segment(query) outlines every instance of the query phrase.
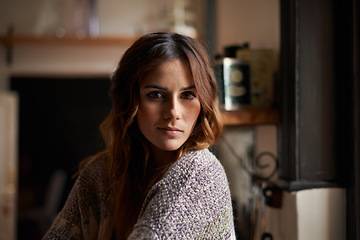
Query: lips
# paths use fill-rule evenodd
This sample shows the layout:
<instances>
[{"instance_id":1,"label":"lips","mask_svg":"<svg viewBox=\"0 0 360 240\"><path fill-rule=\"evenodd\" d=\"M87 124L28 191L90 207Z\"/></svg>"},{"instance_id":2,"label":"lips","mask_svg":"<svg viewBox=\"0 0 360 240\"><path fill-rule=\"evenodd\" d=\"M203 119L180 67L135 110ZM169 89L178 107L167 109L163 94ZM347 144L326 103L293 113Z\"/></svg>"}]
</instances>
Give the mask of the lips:
<instances>
[{"instance_id":1,"label":"lips","mask_svg":"<svg viewBox=\"0 0 360 240\"><path fill-rule=\"evenodd\" d=\"M169 127L158 127L159 130L165 134L171 136L175 136L183 132L183 131L177 128Z\"/></svg>"}]
</instances>

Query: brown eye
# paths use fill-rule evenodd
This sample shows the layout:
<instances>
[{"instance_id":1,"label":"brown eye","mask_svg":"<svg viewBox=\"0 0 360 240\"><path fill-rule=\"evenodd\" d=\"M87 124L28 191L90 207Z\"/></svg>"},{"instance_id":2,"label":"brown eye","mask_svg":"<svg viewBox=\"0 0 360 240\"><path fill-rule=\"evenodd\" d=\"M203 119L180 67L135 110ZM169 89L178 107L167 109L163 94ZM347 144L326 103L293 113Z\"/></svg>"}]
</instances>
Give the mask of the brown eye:
<instances>
[{"instance_id":1,"label":"brown eye","mask_svg":"<svg viewBox=\"0 0 360 240\"><path fill-rule=\"evenodd\" d=\"M164 98L164 94L159 91L154 91L147 93L146 96L151 99L157 99Z\"/></svg>"},{"instance_id":2,"label":"brown eye","mask_svg":"<svg viewBox=\"0 0 360 240\"><path fill-rule=\"evenodd\" d=\"M181 98L191 100L195 98L196 98L196 94L194 92L188 91L189 92L184 92L181 94Z\"/></svg>"}]
</instances>

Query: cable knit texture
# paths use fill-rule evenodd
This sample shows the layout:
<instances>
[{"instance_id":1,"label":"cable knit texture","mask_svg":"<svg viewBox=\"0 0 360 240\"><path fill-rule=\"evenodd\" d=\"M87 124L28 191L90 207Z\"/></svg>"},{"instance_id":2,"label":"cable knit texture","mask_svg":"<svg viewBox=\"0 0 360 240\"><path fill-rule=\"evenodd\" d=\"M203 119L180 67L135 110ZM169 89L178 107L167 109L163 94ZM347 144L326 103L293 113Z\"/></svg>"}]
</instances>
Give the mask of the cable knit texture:
<instances>
[{"instance_id":1,"label":"cable knit texture","mask_svg":"<svg viewBox=\"0 0 360 240\"><path fill-rule=\"evenodd\" d=\"M233 215L230 192L226 175L222 166L214 155L208 149L187 153L174 163L157 183L150 190L145 200L138 220L129 238L130 240L141 239L235 239L233 220ZM105 171L101 161L97 161L84 170L80 175L75 184L63 209L59 214L53 225L43 239L100 239L104 240L113 238L113 220L107 205L107 186L104 181Z\"/></svg>"}]
</instances>

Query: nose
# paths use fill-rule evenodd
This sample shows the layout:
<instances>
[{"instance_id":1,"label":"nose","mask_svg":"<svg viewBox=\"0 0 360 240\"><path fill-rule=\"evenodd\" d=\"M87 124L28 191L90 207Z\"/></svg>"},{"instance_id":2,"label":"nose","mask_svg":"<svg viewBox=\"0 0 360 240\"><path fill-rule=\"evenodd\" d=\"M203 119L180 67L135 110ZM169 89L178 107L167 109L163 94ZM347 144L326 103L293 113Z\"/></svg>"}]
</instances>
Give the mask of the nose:
<instances>
[{"instance_id":1,"label":"nose","mask_svg":"<svg viewBox=\"0 0 360 240\"><path fill-rule=\"evenodd\" d=\"M181 115L181 104L177 98L175 97L171 97L173 98L169 98L164 104L163 114L164 118L173 120L177 120L180 119Z\"/></svg>"}]
</instances>

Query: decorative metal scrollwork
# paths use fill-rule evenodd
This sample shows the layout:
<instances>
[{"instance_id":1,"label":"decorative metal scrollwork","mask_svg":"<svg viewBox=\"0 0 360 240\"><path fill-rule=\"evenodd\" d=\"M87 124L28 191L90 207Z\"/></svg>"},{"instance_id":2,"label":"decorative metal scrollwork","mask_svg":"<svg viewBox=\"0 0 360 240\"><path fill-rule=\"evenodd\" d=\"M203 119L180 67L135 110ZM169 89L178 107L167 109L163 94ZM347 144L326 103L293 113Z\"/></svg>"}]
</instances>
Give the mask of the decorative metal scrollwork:
<instances>
[{"instance_id":1,"label":"decorative metal scrollwork","mask_svg":"<svg viewBox=\"0 0 360 240\"><path fill-rule=\"evenodd\" d=\"M271 172L266 176L261 176L249 169L245 163L242 157L238 155L233 147L225 138L223 138L223 142L228 148L231 153L238 161L242 169L251 177L256 180L267 181L271 179L277 172L279 167L278 158L273 153L266 151L261 153L255 157L255 168L263 170L268 168L272 166L273 168ZM270 157L270 159L275 163L273 164L268 163L262 164L261 159L264 157Z\"/></svg>"},{"instance_id":2,"label":"decorative metal scrollwork","mask_svg":"<svg viewBox=\"0 0 360 240\"><path fill-rule=\"evenodd\" d=\"M272 166L268 163L264 164L261 164L261 158L265 156L267 156L274 161L273 169L270 173L270 174L264 177L265 176L261 176L262 179L264 180L268 180L270 179L277 173L279 166L278 160L275 154L274 154L270 152L266 151L261 153L255 157L255 167L261 169L266 169Z\"/></svg>"}]
</instances>

